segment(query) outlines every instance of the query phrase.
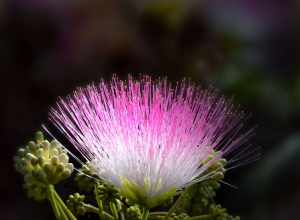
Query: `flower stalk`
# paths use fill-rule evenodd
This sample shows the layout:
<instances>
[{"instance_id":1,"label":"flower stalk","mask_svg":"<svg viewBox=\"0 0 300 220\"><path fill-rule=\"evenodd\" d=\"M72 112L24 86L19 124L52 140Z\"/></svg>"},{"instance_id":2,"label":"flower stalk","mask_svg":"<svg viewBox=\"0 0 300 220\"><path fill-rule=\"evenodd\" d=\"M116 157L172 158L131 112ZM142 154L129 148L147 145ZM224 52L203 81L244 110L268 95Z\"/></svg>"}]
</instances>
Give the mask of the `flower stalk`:
<instances>
[{"instance_id":1,"label":"flower stalk","mask_svg":"<svg viewBox=\"0 0 300 220\"><path fill-rule=\"evenodd\" d=\"M57 193L53 185L49 184L47 188L48 198L48 199L50 202L55 215L57 219L58 220L78 220L68 208L60 197Z\"/></svg>"},{"instance_id":2,"label":"flower stalk","mask_svg":"<svg viewBox=\"0 0 300 220\"><path fill-rule=\"evenodd\" d=\"M95 185L94 192L95 196L98 206L98 212L100 220L104 220L108 219L115 220L115 216L113 216L104 211L103 203L101 198L100 197L98 189L97 189L99 185L99 183L96 183Z\"/></svg>"},{"instance_id":3,"label":"flower stalk","mask_svg":"<svg viewBox=\"0 0 300 220\"><path fill-rule=\"evenodd\" d=\"M62 219L61 214L62 216L61 209L60 211L59 206L54 196L53 189L53 188L50 184L47 188L47 196L50 203L52 207L52 209L57 220L58 220Z\"/></svg>"},{"instance_id":4,"label":"flower stalk","mask_svg":"<svg viewBox=\"0 0 300 220\"><path fill-rule=\"evenodd\" d=\"M142 210L142 220L148 220L149 214L149 209L145 207L143 207Z\"/></svg>"}]
</instances>

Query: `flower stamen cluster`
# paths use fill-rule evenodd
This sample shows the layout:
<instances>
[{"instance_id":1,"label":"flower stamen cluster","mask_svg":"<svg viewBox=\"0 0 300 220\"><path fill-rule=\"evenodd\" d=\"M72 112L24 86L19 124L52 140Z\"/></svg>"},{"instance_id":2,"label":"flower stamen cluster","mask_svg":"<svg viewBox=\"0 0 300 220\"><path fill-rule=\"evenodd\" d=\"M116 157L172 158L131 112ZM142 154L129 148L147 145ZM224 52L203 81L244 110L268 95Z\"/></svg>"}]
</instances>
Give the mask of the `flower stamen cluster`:
<instances>
[{"instance_id":1,"label":"flower stamen cluster","mask_svg":"<svg viewBox=\"0 0 300 220\"><path fill-rule=\"evenodd\" d=\"M128 80L123 81L115 77L110 83L102 81L97 85L93 84L83 88L79 88L71 95L58 101L56 106L51 109L50 118L55 125L73 144L82 155L86 162L91 162L96 175L105 182L118 188L123 195L132 201L151 208L174 196L177 191L216 175L222 178L223 170L210 169L213 164L222 163L222 159L228 153L236 150L245 144L249 132L241 133L243 115L236 110L231 103L212 90L203 90L186 81L180 82L173 86L165 80L153 80L149 75L136 80L129 76Z\"/></svg>"}]
</instances>

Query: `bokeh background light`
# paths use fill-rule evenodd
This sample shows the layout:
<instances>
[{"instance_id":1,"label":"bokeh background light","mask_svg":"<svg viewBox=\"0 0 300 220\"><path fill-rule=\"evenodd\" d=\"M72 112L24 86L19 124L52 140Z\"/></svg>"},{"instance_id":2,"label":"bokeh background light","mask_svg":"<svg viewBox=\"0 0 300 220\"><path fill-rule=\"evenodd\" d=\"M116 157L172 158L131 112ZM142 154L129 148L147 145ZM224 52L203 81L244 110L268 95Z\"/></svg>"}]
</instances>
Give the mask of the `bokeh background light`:
<instances>
[{"instance_id":1,"label":"bokeh background light","mask_svg":"<svg viewBox=\"0 0 300 220\"><path fill-rule=\"evenodd\" d=\"M47 118L49 107L54 104L57 96L64 96L77 87L102 78L108 79L115 73L121 77L131 74L147 73L159 77L167 76L172 82L186 77L198 84L217 88L251 114L249 125L256 126L256 136L253 142L262 147L262 158L257 162L229 171L226 181L239 189L224 185L218 195L218 199L232 214L241 216L242 220L282 220L299 218L300 192L300 79L299 47L300 5L296 0L200 0L89 0L0 0L0 41L1 93L1 158L1 219L51 219L51 212L47 204L37 204L27 199L21 186L22 180L14 170L12 158L18 146L27 141ZM68 183L61 188L69 188Z\"/></svg>"}]
</instances>

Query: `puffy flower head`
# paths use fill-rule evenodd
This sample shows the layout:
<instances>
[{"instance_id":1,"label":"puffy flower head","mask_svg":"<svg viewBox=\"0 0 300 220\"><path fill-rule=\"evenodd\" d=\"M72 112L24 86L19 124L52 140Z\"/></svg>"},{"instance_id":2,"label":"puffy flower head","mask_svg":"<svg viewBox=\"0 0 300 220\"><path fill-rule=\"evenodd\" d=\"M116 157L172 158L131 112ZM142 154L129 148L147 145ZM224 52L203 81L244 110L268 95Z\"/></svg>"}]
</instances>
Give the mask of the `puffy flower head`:
<instances>
[{"instance_id":1,"label":"puffy flower head","mask_svg":"<svg viewBox=\"0 0 300 220\"><path fill-rule=\"evenodd\" d=\"M58 101L56 106L51 109L50 118L62 133L64 133L86 160L91 163L97 175L106 182L114 185L126 196L131 200L141 202L150 207L154 206L180 189L209 177L210 173L206 172L211 164L222 158L227 153L234 150L244 143L244 136L239 135L242 125L241 120L242 116L235 110L231 104L211 90L202 90L185 81L180 82L173 86L165 79L161 80L154 80L148 76L142 76L136 81L129 76L128 80L123 81L115 77L109 82L102 81L98 84L93 84L83 88L79 88L71 95Z\"/></svg>"}]
</instances>

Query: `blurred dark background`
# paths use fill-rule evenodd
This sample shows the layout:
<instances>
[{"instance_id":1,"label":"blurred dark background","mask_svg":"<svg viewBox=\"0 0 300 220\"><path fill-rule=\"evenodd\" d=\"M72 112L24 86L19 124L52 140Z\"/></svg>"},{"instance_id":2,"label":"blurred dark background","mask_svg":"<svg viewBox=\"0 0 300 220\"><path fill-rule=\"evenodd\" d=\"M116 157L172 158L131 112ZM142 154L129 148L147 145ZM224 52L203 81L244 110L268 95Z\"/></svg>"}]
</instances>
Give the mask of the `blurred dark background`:
<instances>
[{"instance_id":1,"label":"blurred dark background","mask_svg":"<svg viewBox=\"0 0 300 220\"><path fill-rule=\"evenodd\" d=\"M135 74L145 73L157 76L168 76L173 82L186 76L198 84L215 86L252 115L248 126L258 125L253 143L262 146L262 158L258 162L230 171L226 178L227 182L239 187L235 189L224 185L218 195L218 200L233 214L242 216L242 220L282 220L299 218L300 198L300 100L299 28L300 3L292 0L159 0L89 0L0 0L0 32L1 110L1 184L1 219L51 219L52 215L47 203L39 204L27 199L22 187L22 178L14 171L12 159L17 147L25 143L47 118L49 106L53 105L57 97L66 95L77 86L98 80L103 77L109 79L114 72L123 78L129 73Z\"/></svg>"}]
</instances>

